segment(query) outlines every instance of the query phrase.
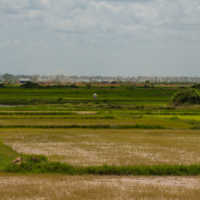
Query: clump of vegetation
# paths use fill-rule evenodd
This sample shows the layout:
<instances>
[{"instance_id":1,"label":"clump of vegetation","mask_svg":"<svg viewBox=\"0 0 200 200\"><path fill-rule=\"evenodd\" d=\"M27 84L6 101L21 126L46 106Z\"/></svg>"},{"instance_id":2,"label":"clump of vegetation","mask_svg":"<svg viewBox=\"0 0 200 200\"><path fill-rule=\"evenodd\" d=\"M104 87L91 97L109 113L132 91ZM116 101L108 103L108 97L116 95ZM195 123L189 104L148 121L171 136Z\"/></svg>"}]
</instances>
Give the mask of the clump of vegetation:
<instances>
[{"instance_id":1,"label":"clump of vegetation","mask_svg":"<svg viewBox=\"0 0 200 200\"><path fill-rule=\"evenodd\" d=\"M141 87L143 88L149 88L150 86L146 84L143 86Z\"/></svg>"},{"instance_id":2,"label":"clump of vegetation","mask_svg":"<svg viewBox=\"0 0 200 200\"><path fill-rule=\"evenodd\" d=\"M4 84L0 84L0 88L6 87L4 85Z\"/></svg>"},{"instance_id":3,"label":"clump of vegetation","mask_svg":"<svg viewBox=\"0 0 200 200\"><path fill-rule=\"evenodd\" d=\"M181 120L176 116L173 117L169 119L173 120L171 121L177 120Z\"/></svg>"},{"instance_id":4,"label":"clump of vegetation","mask_svg":"<svg viewBox=\"0 0 200 200\"><path fill-rule=\"evenodd\" d=\"M179 104L186 104L184 103L193 104L200 104L200 92L198 90L194 89L189 89L181 91L180 91L174 94L174 96L172 98L172 103L174 103L178 105Z\"/></svg>"},{"instance_id":5,"label":"clump of vegetation","mask_svg":"<svg viewBox=\"0 0 200 200\"><path fill-rule=\"evenodd\" d=\"M177 109L173 106L168 106L163 109L167 110L172 110Z\"/></svg>"},{"instance_id":6,"label":"clump of vegetation","mask_svg":"<svg viewBox=\"0 0 200 200\"><path fill-rule=\"evenodd\" d=\"M114 89L115 89L115 86L112 86L109 88Z\"/></svg>"},{"instance_id":7,"label":"clump of vegetation","mask_svg":"<svg viewBox=\"0 0 200 200\"><path fill-rule=\"evenodd\" d=\"M199 84L195 84L192 86L190 87L196 89L200 89L200 82Z\"/></svg>"},{"instance_id":8,"label":"clump of vegetation","mask_svg":"<svg viewBox=\"0 0 200 200\"><path fill-rule=\"evenodd\" d=\"M67 103L63 105L65 106L63 107L69 108L73 108L73 104Z\"/></svg>"},{"instance_id":9,"label":"clump of vegetation","mask_svg":"<svg viewBox=\"0 0 200 200\"><path fill-rule=\"evenodd\" d=\"M88 103L87 106L89 107L93 106L93 103Z\"/></svg>"},{"instance_id":10,"label":"clump of vegetation","mask_svg":"<svg viewBox=\"0 0 200 200\"><path fill-rule=\"evenodd\" d=\"M140 88L154 88L154 84L148 85L149 84L146 84Z\"/></svg>"},{"instance_id":11,"label":"clump of vegetation","mask_svg":"<svg viewBox=\"0 0 200 200\"><path fill-rule=\"evenodd\" d=\"M105 165L101 166L97 166L79 167L66 164L58 162L50 162L46 161L36 163L31 161L26 161L28 162L23 162L19 165L7 165L3 170L4 172L21 173L37 173L41 174L46 173L59 173L73 175L86 175L88 174L99 175L151 175L163 176L170 175L177 175L181 176L192 175L199 175L200 173L200 165L192 165L188 166L182 165L164 165L142 166L111 166Z\"/></svg>"},{"instance_id":12,"label":"clump of vegetation","mask_svg":"<svg viewBox=\"0 0 200 200\"><path fill-rule=\"evenodd\" d=\"M88 89L91 87L91 83L89 82L85 84Z\"/></svg>"},{"instance_id":13,"label":"clump of vegetation","mask_svg":"<svg viewBox=\"0 0 200 200\"><path fill-rule=\"evenodd\" d=\"M59 96L58 101L62 101L63 99L64 98L60 97Z\"/></svg>"},{"instance_id":14,"label":"clump of vegetation","mask_svg":"<svg viewBox=\"0 0 200 200\"><path fill-rule=\"evenodd\" d=\"M73 88L78 88L78 86L74 84L72 84L68 87Z\"/></svg>"},{"instance_id":15,"label":"clump of vegetation","mask_svg":"<svg viewBox=\"0 0 200 200\"><path fill-rule=\"evenodd\" d=\"M40 85L36 83L34 83L30 81L27 82L21 85L21 87L26 88L40 88Z\"/></svg>"}]
</instances>

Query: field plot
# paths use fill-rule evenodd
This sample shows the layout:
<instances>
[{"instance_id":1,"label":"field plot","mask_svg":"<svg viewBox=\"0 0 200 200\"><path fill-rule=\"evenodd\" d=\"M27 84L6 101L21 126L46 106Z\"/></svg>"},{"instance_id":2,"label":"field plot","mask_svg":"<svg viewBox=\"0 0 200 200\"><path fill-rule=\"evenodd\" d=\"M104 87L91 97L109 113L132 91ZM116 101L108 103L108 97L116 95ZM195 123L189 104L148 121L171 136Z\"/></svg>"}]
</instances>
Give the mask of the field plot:
<instances>
[{"instance_id":1,"label":"field plot","mask_svg":"<svg viewBox=\"0 0 200 200\"><path fill-rule=\"evenodd\" d=\"M63 99L60 103L87 103L94 102L92 95L95 93L98 93L98 102L108 101L115 104L131 104L160 105L164 105L168 104L173 93L177 91L177 88L169 88L165 89L159 88L150 89L140 88L136 88L132 90L129 90L123 87L122 88L110 89L91 88L90 90L84 88L72 89L40 89L34 90L36 89L12 88L1 88L1 95L0 104L7 104L20 105L18 104L28 105L36 103L56 103L59 97Z\"/></svg>"},{"instance_id":2,"label":"field plot","mask_svg":"<svg viewBox=\"0 0 200 200\"><path fill-rule=\"evenodd\" d=\"M0 135L0 139L19 153L46 155L50 161L59 161L74 165L81 166L101 165L106 163L109 165L118 165L116 166L125 165L144 165L167 164L171 165L176 164L183 164L187 165L194 164L200 164L200 156L199 152L200 144L200 131L196 130L134 130L117 130L113 129L111 130L71 129L57 129L53 130L43 129L1 129Z\"/></svg>"},{"instance_id":3,"label":"field plot","mask_svg":"<svg viewBox=\"0 0 200 200\"><path fill-rule=\"evenodd\" d=\"M187 129L191 127L191 124L189 124L179 121L174 122L174 121L168 119L156 118L144 117L146 118L136 118L132 119L128 118L122 119L109 119L109 115L106 119L101 119L100 117L96 119L87 119L81 118L69 119L71 118L65 119L61 119L57 118L51 119L6 119L0 119L0 125L75 125L73 124L80 125L109 125L113 126L122 125L130 125L141 124L156 125L163 126L167 128L174 128Z\"/></svg>"},{"instance_id":4,"label":"field plot","mask_svg":"<svg viewBox=\"0 0 200 200\"><path fill-rule=\"evenodd\" d=\"M29 200L66 200L77 200L81 199L86 200L90 199L107 200L113 199L120 200L167 200L171 199L175 200L187 200L189 199L198 200L200 195L200 177L136 177L132 176L128 177L104 176L74 176L52 175L22 175L0 174L0 192L1 200L22 200L20 199Z\"/></svg>"},{"instance_id":5,"label":"field plot","mask_svg":"<svg viewBox=\"0 0 200 200\"><path fill-rule=\"evenodd\" d=\"M193 120L200 121L200 115L177 115L171 116L173 115L151 115L153 116L148 115L144 115L144 117L148 117L161 118L170 118L177 117L179 119Z\"/></svg>"}]
</instances>

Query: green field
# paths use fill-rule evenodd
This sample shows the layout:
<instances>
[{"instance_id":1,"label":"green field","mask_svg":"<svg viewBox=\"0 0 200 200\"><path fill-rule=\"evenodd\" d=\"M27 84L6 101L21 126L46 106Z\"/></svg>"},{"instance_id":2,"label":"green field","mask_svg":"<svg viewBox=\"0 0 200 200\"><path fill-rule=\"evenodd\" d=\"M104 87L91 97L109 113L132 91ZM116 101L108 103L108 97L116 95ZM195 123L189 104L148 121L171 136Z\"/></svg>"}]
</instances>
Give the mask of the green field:
<instances>
[{"instance_id":1,"label":"green field","mask_svg":"<svg viewBox=\"0 0 200 200\"><path fill-rule=\"evenodd\" d=\"M152 88L136 88L131 90L124 87L108 88L94 88L88 89L81 87L74 89L25 89L19 88L0 88L0 104L5 105L0 107L0 176L0 195L5 199L35 199L39 198L50 199L117 199L117 193L121 199L198 199L199 195L200 157L199 151L200 147L200 105L193 105L174 106L170 102L172 97L175 92L182 89L173 87L163 88L158 87ZM49 185L52 191L53 197L42 195L42 191L48 189L43 185ZM6 193L4 188L8 187L9 181L15 184L15 189ZM19 165L9 163L17 157L25 159ZM128 191L122 191L121 183L125 189L129 183L134 189L135 193ZM64 197L62 192L54 190L56 184L60 185L60 188L69 187L65 190ZM183 186L181 180L197 186L193 189L187 185ZM29 188L37 184L33 190L23 192L22 188ZM32 160L32 156L39 159L35 164ZM97 93L98 100L93 99L93 93ZM172 192L166 193L166 191L175 189L176 193ZM107 196L103 195L100 190L104 190ZM156 177L161 185L155 183ZM83 184L82 189L76 184ZM115 188L111 193L108 188ZM175 177L180 175L182 179ZM16 178L22 181L16 182ZM55 185L49 184L53 181ZM106 188L104 182L108 183ZM168 185L163 184L168 181Z\"/></svg>"},{"instance_id":2,"label":"green field","mask_svg":"<svg viewBox=\"0 0 200 200\"><path fill-rule=\"evenodd\" d=\"M14 88L0 88L0 104L6 104L15 105L19 104L28 105L40 103L44 103L44 104L48 103L53 104L57 103L77 103L75 104L82 103L91 103L95 102L92 96L94 93L98 93L98 102L101 103L127 104L148 105L165 105L169 103L170 99L174 93L179 89L177 88L147 88L149 89L142 88L138 88L130 90L131 89L121 88L112 89L108 88L99 89L101 88L92 89L94 88L88 89L83 88L69 89L36 89ZM58 98L64 98L59 102L58 102Z\"/></svg>"}]
</instances>

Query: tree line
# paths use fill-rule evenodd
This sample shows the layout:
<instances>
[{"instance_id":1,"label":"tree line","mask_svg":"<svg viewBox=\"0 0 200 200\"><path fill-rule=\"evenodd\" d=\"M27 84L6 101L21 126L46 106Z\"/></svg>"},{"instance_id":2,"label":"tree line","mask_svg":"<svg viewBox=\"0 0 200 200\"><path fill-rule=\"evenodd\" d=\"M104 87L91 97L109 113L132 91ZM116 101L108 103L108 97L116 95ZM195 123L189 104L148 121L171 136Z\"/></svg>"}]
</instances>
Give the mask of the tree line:
<instances>
[{"instance_id":1,"label":"tree line","mask_svg":"<svg viewBox=\"0 0 200 200\"><path fill-rule=\"evenodd\" d=\"M6 73L4 74L0 74L0 80L3 81L16 81L20 79L21 78L26 78L36 82L42 81L43 82L100 82L105 83L114 81L119 83L122 82L144 83L148 81L151 83L200 83L200 77L195 77L197 76L192 77L180 76L141 76L134 77L112 76L67 76L62 74L52 75L46 76L48 75L39 75L41 74L35 75L26 75L20 74L22 75L15 75Z\"/></svg>"}]
</instances>

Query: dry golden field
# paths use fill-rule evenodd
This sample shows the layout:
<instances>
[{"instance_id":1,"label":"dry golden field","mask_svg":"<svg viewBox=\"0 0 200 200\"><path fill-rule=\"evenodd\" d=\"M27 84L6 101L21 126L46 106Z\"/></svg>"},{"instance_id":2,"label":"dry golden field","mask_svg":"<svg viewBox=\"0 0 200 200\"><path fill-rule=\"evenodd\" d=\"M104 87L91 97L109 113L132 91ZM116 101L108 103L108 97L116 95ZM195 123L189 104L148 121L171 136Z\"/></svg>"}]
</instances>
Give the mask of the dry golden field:
<instances>
[{"instance_id":1,"label":"dry golden field","mask_svg":"<svg viewBox=\"0 0 200 200\"><path fill-rule=\"evenodd\" d=\"M186 165L195 164L200 164L200 156L199 152L200 146L200 130L141 130L131 129L127 130L105 129L100 129L96 130L90 129L1 129L0 134L0 139L19 153L46 155L50 161L59 161L74 165L83 166L100 165L104 164L121 166L119 165L135 165L174 164L182 164Z\"/></svg>"},{"instance_id":2,"label":"dry golden field","mask_svg":"<svg viewBox=\"0 0 200 200\"><path fill-rule=\"evenodd\" d=\"M118 200L199 200L200 192L200 177L138 177L130 176L128 177L124 176L120 177L114 176L93 176L89 175L85 176L76 176L54 175L26 175L4 174L0 174L0 194L1 200L73 200L87 200L92 199L105 200L109 200L113 199Z\"/></svg>"}]
</instances>

